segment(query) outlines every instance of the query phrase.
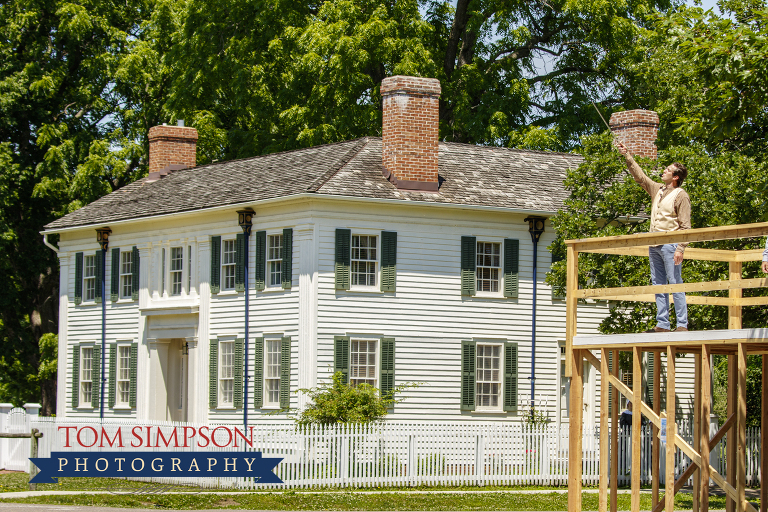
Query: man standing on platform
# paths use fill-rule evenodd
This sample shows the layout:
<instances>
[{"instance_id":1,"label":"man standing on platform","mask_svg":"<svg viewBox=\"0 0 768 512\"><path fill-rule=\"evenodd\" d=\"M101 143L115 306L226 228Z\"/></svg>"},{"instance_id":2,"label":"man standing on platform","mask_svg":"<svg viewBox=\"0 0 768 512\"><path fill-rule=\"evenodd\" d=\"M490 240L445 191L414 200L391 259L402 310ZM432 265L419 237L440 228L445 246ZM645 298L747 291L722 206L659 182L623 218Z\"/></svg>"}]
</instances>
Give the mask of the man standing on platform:
<instances>
[{"instance_id":1,"label":"man standing on platform","mask_svg":"<svg viewBox=\"0 0 768 512\"><path fill-rule=\"evenodd\" d=\"M674 162L666 168L661 177L663 184L654 181L648 177L636 162L625 145L618 140L614 143L625 158L628 169L634 179L652 198L650 232L667 232L691 228L691 203L688 195L680 186L687 175L687 169L682 163ZM681 265L687 243L655 245L648 248L652 282L655 285L682 284ZM670 332L669 307L669 294L656 294L657 316L657 326L647 332ZM677 324L676 331L688 331L687 306L684 292L673 293Z\"/></svg>"},{"instance_id":2,"label":"man standing on platform","mask_svg":"<svg viewBox=\"0 0 768 512\"><path fill-rule=\"evenodd\" d=\"M762 264L762 270L764 273L768 273L768 236L766 239L766 245L764 253L763 251Z\"/></svg>"}]
</instances>

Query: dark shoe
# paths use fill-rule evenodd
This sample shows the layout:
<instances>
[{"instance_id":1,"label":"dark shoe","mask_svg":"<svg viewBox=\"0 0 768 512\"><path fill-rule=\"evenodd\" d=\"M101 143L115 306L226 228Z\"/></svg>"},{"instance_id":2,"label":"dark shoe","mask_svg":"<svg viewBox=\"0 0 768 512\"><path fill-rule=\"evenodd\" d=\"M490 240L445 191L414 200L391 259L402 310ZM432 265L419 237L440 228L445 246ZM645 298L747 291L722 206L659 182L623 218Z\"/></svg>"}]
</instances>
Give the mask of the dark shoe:
<instances>
[{"instance_id":1,"label":"dark shoe","mask_svg":"<svg viewBox=\"0 0 768 512\"><path fill-rule=\"evenodd\" d=\"M652 329L646 330L645 333L653 333L666 332L670 332L670 329L661 328L657 326Z\"/></svg>"},{"instance_id":2,"label":"dark shoe","mask_svg":"<svg viewBox=\"0 0 768 512\"><path fill-rule=\"evenodd\" d=\"M675 332L682 332L690 330L686 327L677 327L675 330Z\"/></svg>"}]
</instances>

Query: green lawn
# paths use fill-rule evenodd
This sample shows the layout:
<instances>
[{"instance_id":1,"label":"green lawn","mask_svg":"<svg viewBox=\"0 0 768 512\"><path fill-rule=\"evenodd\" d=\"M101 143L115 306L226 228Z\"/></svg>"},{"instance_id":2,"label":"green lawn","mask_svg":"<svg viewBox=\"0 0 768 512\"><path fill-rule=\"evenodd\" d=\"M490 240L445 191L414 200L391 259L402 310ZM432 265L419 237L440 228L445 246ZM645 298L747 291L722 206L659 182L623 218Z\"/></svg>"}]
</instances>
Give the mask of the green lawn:
<instances>
[{"instance_id":1,"label":"green lawn","mask_svg":"<svg viewBox=\"0 0 768 512\"><path fill-rule=\"evenodd\" d=\"M332 488L307 493L292 491L282 491L270 493L245 491L234 494L148 494L150 483L101 478L61 478L59 484L39 484L38 490L77 490L132 489L141 490L143 494L46 496L2 501L58 505L94 505L133 508L151 508L189 510L212 508L236 509L245 508L268 510L393 510L459 510L562 511L567 510L567 494L551 492L554 488L534 487L423 487L419 489L432 491L465 490L466 494L435 493L431 494L414 494L403 488L400 492L387 492L379 494L362 494L372 489L351 490L342 492ZM27 490L28 475L24 473L0 474L0 493ZM583 510L598 510L598 495L594 492L583 494ZM691 496L679 493L675 500L676 510L692 509ZM542 490L540 494L533 495L510 492L491 493L471 492L483 490ZM618 509L625 510L630 509L630 495L621 493L618 498ZM721 509L726 506L722 497L711 497L710 508ZM641 508L648 511L651 507L651 498L648 493L641 496ZM183 490L182 486L167 490Z\"/></svg>"}]
</instances>

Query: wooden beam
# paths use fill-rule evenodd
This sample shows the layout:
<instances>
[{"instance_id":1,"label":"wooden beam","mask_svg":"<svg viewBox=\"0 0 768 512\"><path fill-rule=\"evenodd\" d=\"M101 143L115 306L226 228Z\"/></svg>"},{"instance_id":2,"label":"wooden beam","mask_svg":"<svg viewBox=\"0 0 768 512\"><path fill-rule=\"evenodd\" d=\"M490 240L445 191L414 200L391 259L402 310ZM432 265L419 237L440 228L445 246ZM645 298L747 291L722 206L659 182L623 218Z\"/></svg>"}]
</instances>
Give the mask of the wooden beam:
<instances>
[{"instance_id":1,"label":"wooden beam","mask_svg":"<svg viewBox=\"0 0 768 512\"><path fill-rule=\"evenodd\" d=\"M675 346L668 346L667 351L667 404L666 411L667 421L666 430L667 434L666 463L665 482L666 512L674 512L675 478L674 480L675 464L675 439L676 435L675 412L676 407L675 380L676 363L675 358Z\"/></svg>"},{"instance_id":2,"label":"wooden beam","mask_svg":"<svg viewBox=\"0 0 768 512\"><path fill-rule=\"evenodd\" d=\"M576 290L575 295L578 298L602 298L610 296L617 297L660 293L695 292L718 290L757 288L768 287L768 278L754 278L749 279L697 282L678 284L655 285L628 287L620 287L593 289L584 289Z\"/></svg>"},{"instance_id":3,"label":"wooden beam","mask_svg":"<svg viewBox=\"0 0 768 512\"><path fill-rule=\"evenodd\" d=\"M701 429L699 433L700 439L700 458L701 462L700 467L700 490L701 494L700 505L701 512L708 512L709 506L709 484L710 474L709 455L710 451L709 446L709 434L711 405L711 397L710 382L711 378L710 359L710 347L707 345L702 345L701 356L701 419L700 421Z\"/></svg>"},{"instance_id":4,"label":"wooden beam","mask_svg":"<svg viewBox=\"0 0 768 512\"><path fill-rule=\"evenodd\" d=\"M688 247L685 252L685 260L714 261L730 262L735 261L741 262L750 261L761 261L763 249L751 250L729 250L705 249ZM636 246L634 247L627 247L600 249L580 249L580 252L613 255L641 257L648 257L648 246Z\"/></svg>"},{"instance_id":5,"label":"wooden beam","mask_svg":"<svg viewBox=\"0 0 768 512\"><path fill-rule=\"evenodd\" d=\"M577 332L577 315L578 301L576 295L578 288L578 252L571 246L567 246L567 258L566 303L566 360L565 377L571 377L572 373L572 360L571 353L573 349L573 339Z\"/></svg>"},{"instance_id":6,"label":"wooden beam","mask_svg":"<svg viewBox=\"0 0 768 512\"><path fill-rule=\"evenodd\" d=\"M748 300L752 302L751 299L760 299L757 304L742 304L745 305L761 305L762 302L768 303L768 297L751 297L741 299L737 302L727 297L702 296L698 295L687 295L686 300L687 304L705 305L728 306ZM615 295L602 296L599 300L641 302L655 303L655 294L642 294L637 296ZM669 303L673 303L672 299Z\"/></svg>"},{"instance_id":7,"label":"wooden beam","mask_svg":"<svg viewBox=\"0 0 768 512\"><path fill-rule=\"evenodd\" d=\"M738 396L736 413L735 436L728 436L737 438L737 444L735 453L736 457L735 485L737 492L736 504L738 505L737 512L744 512L743 503L746 503L745 495L746 479L746 389L747 357L746 346L743 342L738 345L737 366L737 380Z\"/></svg>"},{"instance_id":8,"label":"wooden beam","mask_svg":"<svg viewBox=\"0 0 768 512\"><path fill-rule=\"evenodd\" d=\"M601 365L600 369L601 377L600 410L600 436L599 441L600 445L599 452L600 459L599 464L600 471L599 484L599 501L598 506L599 512L607 512L608 508L608 487L609 473L604 469L609 466L608 462L609 456L609 433L610 427L608 410L609 392L610 385L609 382L608 349L601 349Z\"/></svg>"},{"instance_id":9,"label":"wooden beam","mask_svg":"<svg viewBox=\"0 0 768 512\"><path fill-rule=\"evenodd\" d=\"M656 245L661 245L671 243L693 242L756 237L768 235L768 222L726 226L718 226L663 233L659 232L585 239L566 240L565 243L579 251L619 247L630 247Z\"/></svg>"},{"instance_id":10,"label":"wooden beam","mask_svg":"<svg viewBox=\"0 0 768 512\"><path fill-rule=\"evenodd\" d=\"M760 508L760 512L768 512L768 485L766 485L768 478L768 452L765 451L768 449L768 353L762 356L762 377L761 400L761 431L760 446L761 460L760 465L761 469Z\"/></svg>"},{"instance_id":11,"label":"wooden beam","mask_svg":"<svg viewBox=\"0 0 768 512\"><path fill-rule=\"evenodd\" d=\"M687 480L691 477L698 467L697 465L691 464L686 469L679 478L675 481L674 486L673 495L676 495L682 487L686 484ZM664 498L660 500L660 502L653 507L652 512L660 512L666 508L667 499L667 495L665 494Z\"/></svg>"},{"instance_id":12,"label":"wooden beam","mask_svg":"<svg viewBox=\"0 0 768 512\"><path fill-rule=\"evenodd\" d=\"M569 433L568 498L568 512L581 512L582 466L582 448L583 426L582 422L583 410L583 365L582 350L576 349L570 352L572 370L570 392Z\"/></svg>"},{"instance_id":13,"label":"wooden beam","mask_svg":"<svg viewBox=\"0 0 768 512\"><path fill-rule=\"evenodd\" d=\"M694 354L694 415L693 438L693 447L698 453L700 450L700 434L701 394L701 358L700 354ZM696 467L693 473L693 485L692 508L692 512L699 512L700 504L700 478L699 465L695 465Z\"/></svg>"},{"instance_id":14,"label":"wooden beam","mask_svg":"<svg viewBox=\"0 0 768 512\"><path fill-rule=\"evenodd\" d=\"M729 307L729 323L728 329L742 329L742 311L739 299L742 299L742 289L729 289L729 298L734 300L734 304ZM742 262L729 262L729 282L738 281L742 279Z\"/></svg>"},{"instance_id":15,"label":"wooden beam","mask_svg":"<svg viewBox=\"0 0 768 512\"><path fill-rule=\"evenodd\" d=\"M651 456L652 462L652 506L654 507L659 503L660 459L660 450L659 427L652 423L652 452ZM648 357L653 357L654 365L653 363L654 372L651 387L653 391L653 406L654 412L659 416L661 412L661 393L660 386L661 364L661 352L649 353Z\"/></svg>"},{"instance_id":16,"label":"wooden beam","mask_svg":"<svg viewBox=\"0 0 768 512\"><path fill-rule=\"evenodd\" d=\"M619 392L614 387L611 399L612 403L611 410L611 444L610 448L611 452L610 501L610 508L611 512L617 512L618 508L617 504L618 488L618 428ZM618 381L620 352L613 349L612 354L613 367L610 377L614 378Z\"/></svg>"},{"instance_id":17,"label":"wooden beam","mask_svg":"<svg viewBox=\"0 0 768 512\"><path fill-rule=\"evenodd\" d=\"M642 353L639 347L635 346L633 349L633 394L636 400L633 403L633 412L631 442L632 442L631 455L631 505L630 510L633 512L640 512L640 480L642 468L641 461L642 409L641 405L642 401L642 363L641 359Z\"/></svg>"}]
</instances>

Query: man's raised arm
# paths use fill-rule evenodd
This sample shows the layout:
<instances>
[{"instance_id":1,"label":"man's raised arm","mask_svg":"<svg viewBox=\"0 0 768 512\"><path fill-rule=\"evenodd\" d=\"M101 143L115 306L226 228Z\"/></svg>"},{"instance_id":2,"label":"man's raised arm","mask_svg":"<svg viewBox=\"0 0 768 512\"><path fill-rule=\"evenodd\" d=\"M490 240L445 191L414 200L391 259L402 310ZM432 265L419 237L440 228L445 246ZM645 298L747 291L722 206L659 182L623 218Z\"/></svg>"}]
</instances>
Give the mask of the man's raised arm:
<instances>
[{"instance_id":1,"label":"man's raised arm","mask_svg":"<svg viewBox=\"0 0 768 512\"><path fill-rule=\"evenodd\" d=\"M615 140L614 143L620 152L625 158L628 169L633 178L649 195L654 196L662 185L649 178L633 158L628 149L621 141Z\"/></svg>"}]
</instances>

